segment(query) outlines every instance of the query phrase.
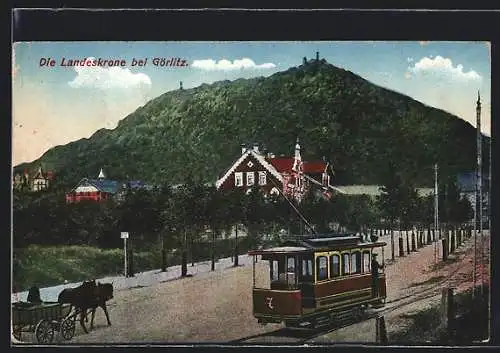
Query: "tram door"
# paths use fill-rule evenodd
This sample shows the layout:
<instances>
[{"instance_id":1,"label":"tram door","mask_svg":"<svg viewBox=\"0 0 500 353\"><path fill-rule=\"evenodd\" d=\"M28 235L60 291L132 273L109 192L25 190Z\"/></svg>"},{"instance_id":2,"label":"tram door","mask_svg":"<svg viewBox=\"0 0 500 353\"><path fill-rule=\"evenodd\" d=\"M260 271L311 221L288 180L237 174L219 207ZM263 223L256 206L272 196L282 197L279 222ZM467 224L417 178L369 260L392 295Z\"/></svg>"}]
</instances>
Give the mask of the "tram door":
<instances>
[{"instance_id":1,"label":"tram door","mask_svg":"<svg viewBox=\"0 0 500 353\"><path fill-rule=\"evenodd\" d=\"M299 274L298 279L298 288L301 289L302 303L303 308L315 308L314 297L314 263L312 254L307 255L303 255L298 257L298 270Z\"/></svg>"}]
</instances>

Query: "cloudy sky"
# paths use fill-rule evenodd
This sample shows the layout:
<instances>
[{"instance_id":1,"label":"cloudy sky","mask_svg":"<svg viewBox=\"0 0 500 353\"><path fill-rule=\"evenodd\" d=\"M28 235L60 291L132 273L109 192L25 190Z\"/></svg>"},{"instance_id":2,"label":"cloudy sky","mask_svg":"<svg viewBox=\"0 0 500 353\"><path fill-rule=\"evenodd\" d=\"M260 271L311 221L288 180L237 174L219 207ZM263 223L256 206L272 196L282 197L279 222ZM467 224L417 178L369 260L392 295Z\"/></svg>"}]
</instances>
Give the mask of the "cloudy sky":
<instances>
[{"instance_id":1,"label":"cloudy sky","mask_svg":"<svg viewBox=\"0 0 500 353\"><path fill-rule=\"evenodd\" d=\"M445 110L475 125L475 103L479 89L483 100L482 131L490 135L490 96L491 76L489 46L483 42L224 42L33 42L14 44L12 73L13 83L13 138L12 149L14 165L36 159L52 146L64 144L91 135L100 128L114 128L120 120L151 99L167 91L177 89L181 80L185 89L221 80L265 76L300 65L303 57L314 57L316 51L331 64L351 71L378 85L400 92L426 104ZM63 57L65 61L89 58L126 60L124 67L74 67L61 65ZM153 58L178 58L187 62L185 67L163 67L154 65ZM148 62L143 66L130 66L134 58L138 60L148 58ZM53 59L54 66L43 65Z\"/></svg>"}]
</instances>

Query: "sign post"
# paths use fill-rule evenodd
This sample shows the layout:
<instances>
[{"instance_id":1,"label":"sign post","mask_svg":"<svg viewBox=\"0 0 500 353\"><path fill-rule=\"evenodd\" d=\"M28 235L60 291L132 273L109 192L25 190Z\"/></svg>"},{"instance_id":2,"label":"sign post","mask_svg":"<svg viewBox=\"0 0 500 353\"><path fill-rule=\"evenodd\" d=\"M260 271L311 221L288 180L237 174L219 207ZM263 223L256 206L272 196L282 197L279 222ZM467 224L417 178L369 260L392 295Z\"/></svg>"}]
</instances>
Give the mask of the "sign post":
<instances>
[{"instance_id":1,"label":"sign post","mask_svg":"<svg viewBox=\"0 0 500 353\"><path fill-rule=\"evenodd\" d=\"M127 240L129 236L129 233L127 232L121 232L121 237L124 241L124 275L126 278L128 274L127 271Z\"/></svg>"}]
</instances>

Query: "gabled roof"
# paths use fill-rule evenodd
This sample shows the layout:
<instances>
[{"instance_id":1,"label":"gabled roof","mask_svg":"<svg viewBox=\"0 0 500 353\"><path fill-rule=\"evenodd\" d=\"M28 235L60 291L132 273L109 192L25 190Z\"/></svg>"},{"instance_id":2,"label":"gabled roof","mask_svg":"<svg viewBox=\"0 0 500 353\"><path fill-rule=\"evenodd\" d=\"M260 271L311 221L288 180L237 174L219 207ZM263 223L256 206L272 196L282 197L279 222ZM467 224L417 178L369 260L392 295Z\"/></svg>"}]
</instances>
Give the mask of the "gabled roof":
<instances>
[{"instance_id":1,"label":"gabled roof","mask_svg":"<svg viewBox=\"0 0 500 353\"><path fill-rule=\"evenodd\" d=\"M252 149L249 149L243 153L238 159L216 183L216 187L219 188L236 169L249 155L253 156L261 165L281 182L283 181L282 175L277 171L275 167L268 162L265 157L256 152Z\"/></svg>"},{"instance_id":2,"label":"gabled roof","mask_svg":"<svg viewBox=\"0 0 500 353\"><path fill-rule=\"evenodd\" d=\"M100 190L100 191L110 193L115 193L118 191L119 183L118 181L108 180L104 179L100 179L96 180L97 179L93 179L88 181Z\"/></svg>"},{"instance_id":3,"label":"gabled roof","mask_svg":"<svg viewBox=\"0 0 500 353\"><path fill-rule=\"evenodd\" d=\"M325 162L321 161L314 161L308 162L310 161L306 161L304 162L303 163L303 171L306 173L312 174L321 173L325 172L327 165Z\"/></svg>"},{"instance_id":4,"label":"gabled roof","mask_svg":"<svg viewBox=\"0 0 500 353\"><path fill-rule=\"evenodd\" d=\"M272 158L268 159L268 162L275 167L277 171L281 173L284 172L291 172L294 162L294 158L290 157L280 157L276 158ZM322 173L326 170L327 166L326 162L320 161L304 161L302 165L302 169L304 173L311 174L315 174Z\"/></svg>"},{"instance_id":5,"label":"gabled roof","mask_svg":"<svg viewBox=\"0 0 500 353\"><path fill-rule=\"evenodd\" d=\"M99 191L109 193L113 193L113 194L117 192L120 183L116 181L108 180L101 180L84 178L80 180L80 182L70 191L72 192L76 190L79 186L85 183L87 183L97 188Z\"/></svg>"},{"instance_id":6,"label":"gabled roof","mask_svg":"<svg viewBox=\"0 0 500 353\"><path fill-rule=\"evenodd\" d=\"M268 161L277 171L281 173L287 171L291 171L293 166L294 160L293 158L287 157L278 157L280 158L276 158L268 159Z\"/></svg>"},{"instance_id":7,"label":"gabled roof","mask_svg":"<svg viewBox=\"0 0 500 353\"><path fill-rule=\"evenodd\" d=\"M33 177L33 179L53 179L55 175L54 172L50 171L44 172L42 167L40 165ZM29 174L26 169L25 171L25 174Z\"/></svg>"}]
</instances>

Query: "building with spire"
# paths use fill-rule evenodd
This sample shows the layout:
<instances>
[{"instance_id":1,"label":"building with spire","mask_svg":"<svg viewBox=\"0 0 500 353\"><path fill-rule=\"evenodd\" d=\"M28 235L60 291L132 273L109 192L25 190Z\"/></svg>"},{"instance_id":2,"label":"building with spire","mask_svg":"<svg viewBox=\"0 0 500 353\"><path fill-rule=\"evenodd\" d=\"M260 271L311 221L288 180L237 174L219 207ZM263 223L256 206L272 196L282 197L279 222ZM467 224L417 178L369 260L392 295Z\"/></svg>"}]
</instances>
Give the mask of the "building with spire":
<instances>
[{"instance_id":1,"label":"building with spire","mask_svg":"<svg viewBox=\"0 0 500 353\"><path fill-rule=\"evenodd\" d=\"M307 192L312 189L322 196L329 198L336 192L341 191L330 184L334 173L333 168L325 161L303 161L301 154L301 146L298 138L296 139L294 157L276 157L272 154L261 151L257 143L250 147L242 145L241 154L238 159L234 162L216 182L216 187L221 190L238 189L248 193L253 187L257 186L266 194L283 194L299 202L303 199Z\"/></svg>"},{"instance_id":2,"label":"building with spire","mask_svg":"<svg viewBox=\"0 0 500 353\"><path fill-rule=\"evenodd\" d=\"M96 179L88 178L82 178L79 182L73 189L66 194L66 203L74 203L82 201L88 201L99 202L112 199L119 201L123 200L125 194L128 190L141 189L145 189L149 190L153 188L152 186L146 184L142 181L138 180L128 181L119 181L107 179L106 175L102 167L101 168Z\"/></svg>"},{"instance_id":3,"label":"building with spire","mask_svg":"<svg viewBox=\"0 0 500 353\"><path fill-rule=\"evenodd\" d=\"M44 171L41 165L40 165L34 174L30 175L29 169L25 169L22 173L14 173L13 178L13 188L16 190L22 190L31 191L35 192L48 190L51 184L55 178L55 173L51 171Z\"/></svg>"},{"instance_id":4,"label":"building with spire","mask_svg":"<svg viewBox=\"0 0 500 353\"><path fill-rule=\"evenodd\" d=\"M66 193L66 203L73 203L83 201L101 201L111 199L119 190L119 181L107 180L104 173L103 169L101 168L96 179L84 178L79 181L79 182L70 192Z\"/></svg>"}]
</instances>

